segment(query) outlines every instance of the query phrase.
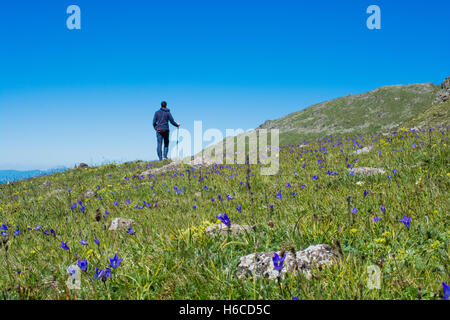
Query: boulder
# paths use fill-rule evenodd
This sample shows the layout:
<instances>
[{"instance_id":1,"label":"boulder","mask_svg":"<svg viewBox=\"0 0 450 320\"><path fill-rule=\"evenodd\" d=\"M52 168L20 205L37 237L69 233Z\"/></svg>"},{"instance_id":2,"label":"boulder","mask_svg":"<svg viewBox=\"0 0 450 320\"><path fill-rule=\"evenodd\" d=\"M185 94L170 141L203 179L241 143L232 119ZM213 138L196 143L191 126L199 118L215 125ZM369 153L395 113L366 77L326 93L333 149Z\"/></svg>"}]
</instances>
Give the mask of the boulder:
<instances>
[{"instance_id":1,"label":"boulder","mask_svg":"<svg viewBox=\"0 0 450 320\"><path fill-rule=\"evenodd\" d=\"M130 219L120 218L115 218L111 223L110 227L109 228L110 231L115 231L121 229L126 229L130 228L133 224L135 224L134 220Z\"/></svg>"},{"instance_id":2,"label":"boulder","mask_svg":"<svg viewBox=\"0 0 450 320\"><path fill-rule=\"evenodd\" d=\"M237 273L238 278L243 279L248 277L252 278L252 277L272 279L276 279L278 277L284 278L285 274L298 274L298 272L302 272L309 279L311 276L311 269L315 267L321 267L339 262L342 257L338 250L326 244L319 244L315 245L312 245L304 250L298 251L294 254L293 252L287 252L283 264L283 268L279 271L275 270L272 258L274 257L274 252L261 252L248 255L240 258ZM278 252L276 253L279 255L282 253Z\"/></svg>"},{"instance_id":3,"label":"boulder","mask_svg":"<svg viewBox=\"0 0 450 320\"><path fill-rule=\"evenodd\" d=\"M81 168L82 169L87 168L90 166L85 163L80 163L80 164L75 166L75 168Z\"/></svg>"}]
</instances>

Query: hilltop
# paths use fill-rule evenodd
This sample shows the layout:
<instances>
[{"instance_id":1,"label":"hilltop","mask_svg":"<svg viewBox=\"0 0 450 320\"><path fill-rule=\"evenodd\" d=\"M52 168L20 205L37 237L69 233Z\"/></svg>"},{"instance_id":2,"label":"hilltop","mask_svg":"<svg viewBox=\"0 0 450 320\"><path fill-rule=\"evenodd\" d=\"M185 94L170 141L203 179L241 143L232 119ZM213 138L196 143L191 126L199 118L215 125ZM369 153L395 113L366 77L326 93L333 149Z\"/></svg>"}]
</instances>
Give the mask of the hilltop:
<instances>
[{"instance_id":1,"label":"hilltop","mask_svg":"<svg viewBox=\"0 0 450 320\"><path fill-rule=\"evenodd\" d=\"M269 120L256 129L269 129L276 128L280 130L280 145L294 144L306 140L314 140L328 136L347 136L357 133L363 134L381 132L388 132L397 127L406 120L425 112L432 104L441 87L430 83L418 84L386 86L365 93L343 97L313 105L275 120Z\"/></svg>"}]
</instances>

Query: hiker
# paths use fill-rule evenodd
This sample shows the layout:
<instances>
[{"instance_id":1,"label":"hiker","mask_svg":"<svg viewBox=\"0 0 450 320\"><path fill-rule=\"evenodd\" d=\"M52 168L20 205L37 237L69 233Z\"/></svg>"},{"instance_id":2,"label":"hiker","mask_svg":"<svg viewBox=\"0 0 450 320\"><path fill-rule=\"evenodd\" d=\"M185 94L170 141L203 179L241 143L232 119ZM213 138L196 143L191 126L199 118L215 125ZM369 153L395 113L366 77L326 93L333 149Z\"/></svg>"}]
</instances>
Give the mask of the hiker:
<instances>
[{"instance_id":1,"label":"hiker","mask_svg":"<svg viewBox=\"0 0 450 320\"><path fill-rule=\"evenodd\" d=\"M167 103L165 101L161 102L161 106L160 110L156 111L153 120L153 125L156 131L157 139L157 154L160 161L163 159L162 150L162 142L164 139L164 159L167 160L168 149L169 143L169 126L168 122L177 127L179 127L181 123L176 123L171 115L170 111L167 107Z\"/></svg>"}]
</instances>

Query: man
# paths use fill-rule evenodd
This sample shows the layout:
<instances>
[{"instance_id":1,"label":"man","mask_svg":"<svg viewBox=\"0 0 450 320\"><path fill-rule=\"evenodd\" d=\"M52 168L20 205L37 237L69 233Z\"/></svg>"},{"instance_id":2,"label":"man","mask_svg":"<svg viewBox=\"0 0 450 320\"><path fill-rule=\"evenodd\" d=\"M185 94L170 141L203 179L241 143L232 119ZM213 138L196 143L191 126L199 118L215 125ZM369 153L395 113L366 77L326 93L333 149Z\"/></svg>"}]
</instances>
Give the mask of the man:
<instances>
[{"instance_id":1,"label":"man","mask_svg":"<svg viewBox=\"0 0 450 320\"><path fill-rule=\"evenodd\" d=\"M160 161L163 159L162 152L162 142L164 139L164 159L168 159L167 156L168 152L169 140L169 126L168 122L177 127L179 127L181 123L176 123L171 115L170 111L167 107L167 103L164 101L161 102L161 106L160 110L156 111L153 120L153 125L156 131L157 139L157 154Z\"/></svg>"}]
</instances>

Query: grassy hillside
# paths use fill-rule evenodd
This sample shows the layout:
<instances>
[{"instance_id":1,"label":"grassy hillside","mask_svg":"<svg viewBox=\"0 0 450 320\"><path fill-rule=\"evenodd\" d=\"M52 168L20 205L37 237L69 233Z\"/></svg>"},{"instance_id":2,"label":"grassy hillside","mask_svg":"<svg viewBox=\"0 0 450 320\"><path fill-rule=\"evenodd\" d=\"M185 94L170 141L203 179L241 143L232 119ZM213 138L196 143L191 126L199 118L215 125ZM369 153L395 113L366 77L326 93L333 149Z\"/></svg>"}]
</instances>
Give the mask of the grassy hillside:
<instances>
[{"instance_id":1,"label":"grassy hillside","mask_svg":"<svg viewBox=\"0 0 450 320\"><path fill-rule=\"evenodd\" d=\"M424 111L412 117L400 125L406 127L421 127L438 126L436 125L445 126L450 123L450 101L445 101L447 102L435 104L428 108Z\"/></svg>"},{"instance_id":2,"label":"grassy hillside","mask_svg":"<svg viewBox=\"0 0 450 320\"><path fill-rule=\"evenodd\" d=\"M302 148L288 147L281 149L279 175L265 176L259 175L259 165L251 165L249 175L245 165L220 165L194 170L185 168L144 178L141 173L149 167L161 166L165 163L133 163L78 169L0 186L0 224L2 231L0 253L0 285L4 299L291 299L294 295L302 299L442 299L442 280L449 284L449 209L448 192L450 185L448 131L448 127L422 131L403 129L391 136L370 134L338 140L322 140ZM344 258L340 263L312 271L312 278L288 276L282 281L247 278L240 281L235 274L240 257L256 251L278 251L284 248L303 249L313 244L336 244L340 243ZM211 237L205 233L205 227L216 222L218 213L228 213L232 223L256 225L256 231ZM67 288L68 268L84 258L87 263L86 270L81 272L81 289ZM111 221L116 217L131 218L136 222L132 230L108 231ZM368 267L374 265L381 269L381 289L367 288ZM357 168L365 166L384 168L387 173L366 177L353 173ZM96 268L104 270L111 267L110 277L94 280ZM352 152L363 146L374 146L370 153L358 155ZM122 260L119 265L109 263L115 254ZM96 195L88 198L82 194L90 188ZM412 219L410 224L403 223L405 217ZM247 178L253 195L246 187Z\"/></svg>"},{"instance_id":3,"label":"grassy hillside","mask_svg":"<svg viewBox=\"0 0 450 320\"><path fill-rule=\"evenodd\" d=\"M279 119L266 122L258 128L278 128L280 132L280 145L295 144L305 140L314 140L327 136L345 136L357 133L366 134L364 133L386 132L396 127L404 121L425 111L432 103L440 87L430 83L423 84L401 85L382 87L366 93L355 95L351 95L313 105L303 110L288 115Z\"/></svg>"}]
</instances>

